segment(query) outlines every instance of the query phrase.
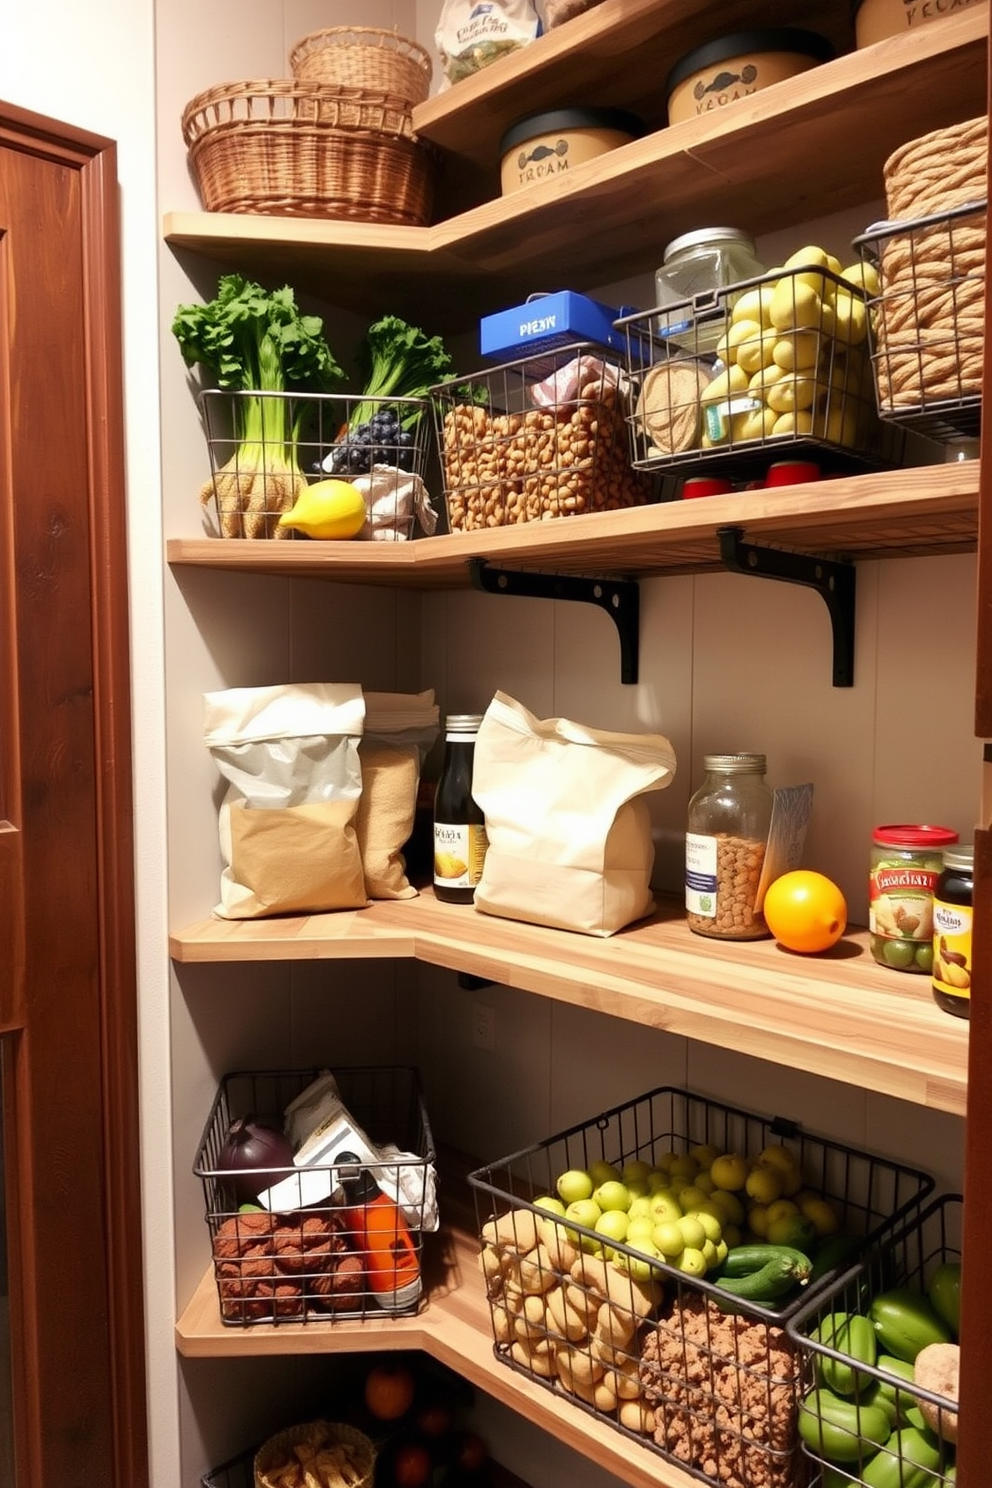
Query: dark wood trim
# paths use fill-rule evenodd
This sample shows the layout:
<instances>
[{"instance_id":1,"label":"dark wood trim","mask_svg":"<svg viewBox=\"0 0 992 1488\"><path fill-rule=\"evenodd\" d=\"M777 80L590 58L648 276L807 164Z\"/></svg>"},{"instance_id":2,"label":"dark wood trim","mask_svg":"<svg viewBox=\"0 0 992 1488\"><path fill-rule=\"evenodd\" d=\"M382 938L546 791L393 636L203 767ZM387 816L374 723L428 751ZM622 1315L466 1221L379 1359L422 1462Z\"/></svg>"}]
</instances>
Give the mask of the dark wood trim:
<instances>
[{"instance_id":1,"label":"dark wood trim","mask_svg":"<svg viewBox=\"0 0 992 1488\"><path fill-rule=\"evenodd\" d=\"M90 606L93 683L94 779L97 865L100 1115L105 1273L99 1288L106 1296L106 1337L94 1343L109 1356L111 1462L104 1463L102 1480L115 1488L145 1488L149 1480L140 1190L137 985L135 939L132 762L123 399L120 219L114 142L5 104L0 104L0 140L7 148L43 157L77 172L82 248ZM48 1075L29 1031L5 1041L5 1072L23 1093L18 1111L7 1111L12 1161L32 1183L31 1127L44 1120L53 1092L43 1087ZM28 1484L34 1487L59 1410L58 1400L37 1401L29 1381L24 1381L25 1421L18 1445ZM36 1276L36 1255L52 1256L52 1237L35 1234L32 1216L21 1213L20 1234L12 1223L11 1243L33 1296L45 1278ZM16 1341L27 1361L58 1350L57 1338L42 1338L28 1312L19 1320L25 1334Z\"/></svg>"}]
</instances>

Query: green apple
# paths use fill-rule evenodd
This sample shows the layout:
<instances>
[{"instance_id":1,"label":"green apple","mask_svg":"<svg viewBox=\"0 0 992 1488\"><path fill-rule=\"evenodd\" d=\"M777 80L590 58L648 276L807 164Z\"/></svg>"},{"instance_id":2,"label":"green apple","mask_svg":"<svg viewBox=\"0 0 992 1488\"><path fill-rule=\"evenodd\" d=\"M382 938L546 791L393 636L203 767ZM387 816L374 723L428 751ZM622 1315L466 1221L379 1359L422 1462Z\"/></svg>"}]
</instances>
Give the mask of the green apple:
<instances>
[{"instance_id":1,"label":"green apple","mask_svg":"<svg viewBox=\"0 0 992 1488\"><path fill-rule=\"evenodd\" d=\"M653 1169L649 1163L641 1159L631 1159L624 1163L621 1173L621 1180L629 1187L630 1183L647 1182Z\"/></svg>"},{"instance_id":2,"label":"green apple","mask_svg":"<svg viewBox=\"0 0 992 1488\"><path fill-rule=\"evenodd\" d=\"M608 1181L619 1181L621 1175L616 1165L603 1159L596 1159L589 1163L586 1170L593 1182L594 1188Z\"/></svg>"},{"instance_id":3,"label":"green apple","mask_svg":"<svg viewBox=\"0 0 992 1488\"><path fill-rule=\"evenodd\" d=\"M678 1200L671 1191L668 1190L655 1195L651 1202L650 1212L655 1223L667 1221L675 1221L682 1217L683 1212Z\"/></svg>"},{"instance_id":4,"label":"green apple","mask_svg":"<svg viewBox=\"0 0 992 1488\"><path fill-rule=\"evenodd\" d=\"M702 1249L707 1271L712 1269L717 1263L718 1257L718 1253L717 1246L711 1239L707 1238L703 1245Z\"/></svg>"},{"instance_id":5,"label":"green apple","mask_svg":"<svg viewBox=\"0 0 992 1488\"><path fill-rule=\"evenodd\" d=\"M744 1208L736 1194L727 1190L717 1188L710 1196L710 1203L718 1212L724 1222L739 1226L743 1224L745 1217Z\"/></svg>"},{"instance_id":6,"label":"green apple","mask_svg":"<svg viewBox=\"0 0 992 1488\"><path fill-rule=\"evenodd\" d=\"M720 1149L710 1143L696 1145L690 1148L690 1155L695 1158L700 1170L708 1170L712 1163L720 1154Z\"/></svg>"},{"instance_id":7,"label":"green apple","mask_svg":"<svg viewBox=\"0 0 992 1488\"><path fill-rule=\"evenodd\" d=\"M689 1275L700 1277L704 1275L707 1269L706 1259L701 1249L686 1246L676 1264L679 1270Z\"/></svg>"},{"instance_id":8,"label":"green apple","mask_svg":"<svg viewBox=\"0 0 992 1488\"><path fill-rule=\"evenodd\" d=\"M598 1186L591 1195L602 1211L613 1210L621 1210L625 1212L630 1208L631 1196L626 1186L618 1180L610 1179Z\"/></svg>"},{"instance_id":9,"label":"green apple","mask_svg":"<svg viewBox=\"0 0 992 1488\"><path fill-rule=\"evenodd\" d=\"M655 1221L650 1216L642 1217L630 1220L628 1215L628 1223L626 1239L628 1244L633 1245L638 1244L653 1245L653 1234L655 1227Z\"/></svg>"},{"instance_id":10,"label":"green apple","mask_svg":"<svg viewBox=\"0 0 992 1488\"><path fill-rule=\"evenodd\" d=\"M705 1229L699 1219L688 1216L684 1216L676 1221L682 1234L685 1248L695 1250L701 1250L707 1238Z\"/></svg>"},{"instance_id":11,"label":"green apple","mask_svg":"<svg viewBox=\"0 0 992 1488\"><path fill-rule=\"evenodd\" d=\"M722 1225L719 1217L705 1209L696 1209L688 1213L686 1217L697 1220L702 1226L706 1238L715 1244L722 1238Z\"/></svg>"},{"instance_id":12,"label":"green apple","mask_svg":"<svg viewBox=\"0 0 992 1488\"><path fill-rule=\"evenodd\" d=\"M566 1206L562 1199L549 1195L542 1195L532 1200L535 1206L554 1214L559 1215L564 1215Z\"/></svg>"},{"instance_id":13,"label":"green apple","mask_svg":"<svg viewBox=\"0 0 992 1488\"><path fill-rule=\"evenodd\" d=\"M556 1182L557 1193L566 1206L572 1203L591 1198L595 1185L591 1176L587 1171L580 1169L569 1169L559 1175Z\"/></svg>"},{"instance_id":14,"label":"green apple","mask_svg":"<svg viewBox=\"0 0 992 1488\"><path fill-rule=\"evenodd\" d=\"M654 1168L648 1178L648 1187L649 1193L654 1193L669 1189L671 1186L671 1181L669 1176L667 1170L660 1168Z\"/></svg>"},{"instance_id":15,"label":"green apple","mask_svg":"<svg viewBox=\"0 0 992 1488\"><path fill-rule=\"evenodd\" d=\"M699 1165L696 1160L691 1154L685 1153L676 1156L668 1166L668 1171L673 1185L677 1188L692 1182L699 1170Z\"/></svg>"},{"instance_id":16,"label":"green apple","mask_svg":"<svg viewBox=\"0 0 992 1488\"><path fill-rule=\"evenodd\" d=\"M632 1199L628 1212L628 1218L632 1220L637 1218L650 1217L652 1200L649 1196L637 1196Z\"/></svg>"},{"instance_id":17,"label":"green apple","mask_svg":"<svg viewBox=\"0 0 992 1488\"><path fill-rule=\"evenodd\" d=\"M696 1185L692 1184L681 1188L677 1192L677 1197L683 1213L687 1213L706 1204L708 1197L707 1193Z\"/></svg>"},{"instance_id":18,"label":"green apple","mask_svg":"<svg viewBox=\"0 0 992 1488\"><path fill-rule=\"evenodd\" d=\"M610 1209L602 1211L593 1228L607 1240L622 1242L626 1239L628 1228L628 1217L626 1212L620 1209Z\"/></svg>"},{"instance_id":19,"label":"green apple","mask_svg":"<svg viewBox=\"0 0 992 1488\"><path fill-rule=\"evenodd\" d=\"M649 1186L646 1179L632 1178L624 1181L631 1198L645 1196L650 1194Z\"/></svg>"},{"instance_id":20,"label":"green apple","mask_svg":"<svg viewBox=\"0 0 992 1488\"><path fill-rule=\"evenodd\" d=\"M655 1225L652 1234L653 1241L656 1248L665 1259L671 1261L678 1257L685 1248L685 1241L681 1230L676 1223L668 1221Z\"/></svg>"},{"instance_id":21,"label":"green apple","mask_svg":"<svg viewBox=\"0 0 992 1488\"><path fill-rule=\"evenodd\" d=\"M636 1280L647 1281L658 1274L652 1262L662 1259L653 1246L638 1246L632 1255L618 1250L613 1257L615 1265Z\"/></svg>"},{"instance_id":22,"label":"green apple","mask_svg":"<svg viewBox=\"0 0 992 1488\"><path fill-rule=\"evenodd\" d=\"M565 1209L565 1217L590 1229L594 1229L597 1221L601 1216L602 1212L598 1204L591 1197L570 1202Z\"/></svg>"}]
</instances>

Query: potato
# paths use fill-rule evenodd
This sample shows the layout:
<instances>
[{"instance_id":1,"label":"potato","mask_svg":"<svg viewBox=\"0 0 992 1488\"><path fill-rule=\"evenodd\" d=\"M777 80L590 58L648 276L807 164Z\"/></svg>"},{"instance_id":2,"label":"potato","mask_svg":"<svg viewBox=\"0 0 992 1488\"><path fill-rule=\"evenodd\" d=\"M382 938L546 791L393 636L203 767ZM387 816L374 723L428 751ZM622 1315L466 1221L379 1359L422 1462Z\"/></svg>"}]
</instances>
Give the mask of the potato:
<instances>
[{"instance_id":1,"label":"potato","mask_svg":"<svg viewBox=\"0 0 992 1488\"><path fill-rule=\"evenodd\" d=\"M779 281L773 294L770 312L772 325L779 330L820 327L822 323L823 301L814 288L797 276L788 276Z\"/></svg>"},{"instance_id":2,"label":"potato","mask_svg":"<svg viewBox=\"0 0 992 1488\"><path fill-rule=\"evenodd\" d=\"M958 1402L960 1357L959 1345L952 1343L936 1343L925 1346L916 1357L913 1376L914 1382L923 1388L953 1403ZM957 1441L958 1420L956 1411L943 1410L929 1401L920 1398L918 1402L920 1410L929 1427L946 1441L952 1443Z\"/></svg>"},{"instance_id":3,"label":"potato","mask_svg":"<svg viewBox=\"0 0 992 1488\"><path fill-rule=\"evenodd\" d=\"M815 378L792 374L786 374L783 378L768 389L766 395L768 406L776 413L793 412L811 408L815 402L818 386Z\"/></svg>"},{"instance_id":4,"label":"potato","mask_svg":"<svg viewBox=\"0 0 992 1488\"><path fill-rule=\"evenodd\" d=\"M497 1219L489 1221L483 1225L481 1233L483 1242L499 1248L504 1248L523 1254L533 1250L538 1242L536 1218L529 1210L512 1210Z\"/></svg>"},{"instance_id":5,"label":"potato","mask_svg":"<svg viewBox=\"0 0 992 1488\"><path fill-rule=\"evenodd\" d=\"M705 406L725 402L735 393L740 394L748 389L748 375L740 366L735 364L716 376L705 388L701 395L701 403Z\"/></svg>"},{"instance_id":6,"label":"potato","mask_svg":"<svg viewBox=\"0 0 992 1488\"><path fill-rule=\"evenodd\" d=\"M820 356L820 336L816 330L800 330L777 337L772 348L772 359L775 364L787 372L811 370L816 367Z\"/></svg>"},{"instance_id":7,"label":"potato","mask_svg":"<svg viewBox=\"0 0 992 1488\"><path fill-rule=\"evenodd\" d=\"M716 351L719 358L728 365L738 361L738 351L742 342L749 344L760 339L762 331L761 325L756 321L744 319L739 321L733 321L725 334L717 344Z\"/></svg>"},{"instance_id":8,"label":"potato","mask_svg":"<svg viewBox=\"0 0 992 1488\"><path fill-rule=\"evenodd\" d=\"M642 1400L623 1400L619 1407L619 1422L627 1429L648 1436L653 1436L656 1425L656 1420L654 1410Z\"/></svg>"},{"instance_id":9,"label":"potato","mask_svg":"<svg viewBox=\"0 0 992 1488\"><path fill-rule=\"evenodd\" d=\"M556 1368L566 1388L573 1389L577 1386L587 1386L593 1384L604 1376L605 1366L587 1350L567 1346L556 1351Z\"/></svg>"},{"instance_id":10,"label":"potato","mask_svg":"<svg viewBox=\"0 0 992 1488\"><path fill-rule=\"evenodd\" d=\"M776 419L775 411L763 405L762 407L737 415L731 420L730 431L730 439L734 444L763 439L772 434Z\"/></svg>"},{"instance_id":11,"label":"potato","mask_svg":"<svg viewBox=\"0 0 992 1488\"><path fill-rule=\"evenodd\" d=\"M867 310L864 301L856 296L845 291L839 291L834 302L835 329L833 334L842 347L858 346L865 341L867 334Z\"/></svg>"},{"instance_id":12,"label":"potato","mask_svg":"<svg viewBox=\"0 0 992 1488\"><path fill-rule=\"evenodd\" d=\"M544 1348L534 1344L526 1344L518 1340L511 1345L511 1356L517 1364L544 1378L554 1378L556 1371L554 1353L550 1347Z\"/></svg>"},{"instance_id":13,"label":"potato","mask_svg":"<svg viewBox=\"0 0 992 1488\"><path fill-rule=\"evenodd\" d=\"M569 1303L564 1288L558 1287L547 1295L547 1318L550 1329L569 1341L579 1341L588 1335L588 1321L584 1312L579 1312Z\"/></svg>"},{"instance_id":14,"label":"potato","mask_svg":"<svg viewBox=\"0 0 992 1488\"><path fill-rule=\"evenodd\" d=\"M750 321L765 327L771 326L770 312L771 300L774 286L770 283L763 283L743 292L736 300L731 309L732 322Z\"/></svg>"}]
</instances>

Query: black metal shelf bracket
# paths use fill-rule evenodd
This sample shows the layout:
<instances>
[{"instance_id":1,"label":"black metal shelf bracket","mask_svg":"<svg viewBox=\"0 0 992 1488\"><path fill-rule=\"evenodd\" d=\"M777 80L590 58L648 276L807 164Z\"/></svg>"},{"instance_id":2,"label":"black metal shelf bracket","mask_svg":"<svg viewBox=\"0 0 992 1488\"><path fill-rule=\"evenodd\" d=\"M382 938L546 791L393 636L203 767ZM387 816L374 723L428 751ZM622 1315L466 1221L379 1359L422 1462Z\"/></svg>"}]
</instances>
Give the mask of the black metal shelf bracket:
<instances>
[{"instance_id":1,"label":"black metal shelf bracket","mask_svg":"<svg viewBox=\"0 0 992 1488\"><path fill-rule=\"evenodd\" d=\"M513 570L497 567L478 557L467 559L473 587L488 593L584 602L593 604L604 610L614 622L619 636L621 656L621 684L635 684L638 679L639 644L639 586L636 580L609 579Z\"/></svg>"},{"instance_id":2,"label":"black metal shelf bracket","mask_svg":"<svg viewBox=\"0 0 992 1488\"><path fill-rule=\"evenodd\" d=\"M717 528L721 559L727 568L738 573L785 581L813 588L825 602L830 616L833 639L833 686L852 687L854 679L854 652L856 571L854 563L763 547L743 541L743 529L735 526Z\"/></svg>"}]
</instances>

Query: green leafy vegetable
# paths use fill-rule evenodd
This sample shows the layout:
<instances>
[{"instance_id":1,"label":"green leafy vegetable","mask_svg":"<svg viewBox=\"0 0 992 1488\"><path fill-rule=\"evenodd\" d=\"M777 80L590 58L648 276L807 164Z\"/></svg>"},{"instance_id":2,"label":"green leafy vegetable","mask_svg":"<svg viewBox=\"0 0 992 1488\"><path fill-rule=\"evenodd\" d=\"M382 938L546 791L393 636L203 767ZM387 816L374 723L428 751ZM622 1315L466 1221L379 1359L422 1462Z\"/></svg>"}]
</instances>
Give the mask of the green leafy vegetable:
<instances>
[{"instance_id":1,"label":"green leafy vegetable","mask_svg":"<svg viewBox=\"0 0 992 1488\"><path fill-rule=\"evenodd\" d=\"M325 340L321 318L300 313L290 286L270 292L236 274L221 276L216 297L208 303L178 306L172 327L187 365L202 364L212 372L219 388L261 396L235 399L235 435L240 445L231 459L199 493L204 505L216 492L223 535L252 537L289 535L277 525L278 514L291 508L306 481L295 457L303 409L299 403L293 418L287 391L329 392L345 377Z\"/></svg>"},{"instance_id":2,"label":"green leafy vegetable","mask_svg":"<svg viewBox=\"0 0 992 1488\"><path fill-rule=\"evenodd\" d=\"M363 376L362 399L405 398L423 398L433 386L451 374L453 367L451 356L440 336L428 337L424 331L394 316L384 316L370 326L359 349L359 369ZM376 410L376 404L362 401L349 417L349 427L353 429L371 419ZM415 413L404 418L406 424L416 419Z\"/></svg>"}]
</instances>

